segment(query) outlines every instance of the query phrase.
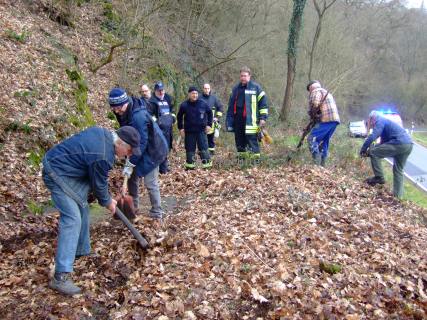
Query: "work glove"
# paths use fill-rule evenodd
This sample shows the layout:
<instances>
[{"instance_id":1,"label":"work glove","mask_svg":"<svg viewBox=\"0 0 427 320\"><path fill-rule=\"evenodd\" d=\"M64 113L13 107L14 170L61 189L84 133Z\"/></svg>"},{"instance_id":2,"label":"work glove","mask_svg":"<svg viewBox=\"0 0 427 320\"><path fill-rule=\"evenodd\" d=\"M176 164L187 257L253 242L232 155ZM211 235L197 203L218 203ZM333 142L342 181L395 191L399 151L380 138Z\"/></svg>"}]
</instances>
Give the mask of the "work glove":
<instances>
[{"instance_id":1,"label":"work glove","mask_svg":"<svg viewBox=\"0 0 427 320\"><path fill-rule=\"evenodd\" d=\"M361 150L359 154L360 154L360 157L369 157L369 155L368 150Z\"/></svg>"},{"instance_id":2,"label":"work glove","mask_svg":"<svg viewBox=\"0 0 427 320\"><path fill-rule=\"evenodd\" d=\"M259 122L259 126L262 128L264 128L266 125L266 121L264 120L260 120Z\"/></svg>"},{"instance_id":3,"label":"work glove","mask_svg":"<svg viewBox=\"0 0 427 320\"><path fill-rule=\"evenodd\" d=\"M122 174L123 176L127 176L129 179L132 174L133 170L133 168L136 166L130 162L128 158L127 157L124 168L122 172Z\"/></svg>"}]
</instances>

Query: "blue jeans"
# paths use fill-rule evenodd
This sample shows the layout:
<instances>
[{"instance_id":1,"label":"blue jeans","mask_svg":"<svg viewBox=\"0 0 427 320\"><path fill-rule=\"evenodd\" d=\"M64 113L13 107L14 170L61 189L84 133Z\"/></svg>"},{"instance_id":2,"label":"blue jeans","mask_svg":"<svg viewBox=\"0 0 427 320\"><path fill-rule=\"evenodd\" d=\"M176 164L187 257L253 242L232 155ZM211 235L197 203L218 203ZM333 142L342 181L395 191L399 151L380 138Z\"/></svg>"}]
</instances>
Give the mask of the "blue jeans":
<instances>
[{"instance_id":1,"label":"blue jeans","mask_svg":"<svg viewBox=\"0 0 427 320\"><path fill-rule=\"evenodd\" d=\"M308 138L309 148L315 162L320 161L320 156L323 162L328 156L329 144L330 140L336 128L339 123L334 121L335 122L330 122L320 123L316 124L312 130Z\"/></svg>"},{"instance_id":2,"label":"blue jeans","mask_svg":"<svg viewBox=\"0 0 427 320\"><path fill-rule=\"evenodd\" d=\"M63 191L60 187L49 175L44 173L43 178L46 187L50 190L53 203L60 213L56 255L55 258L55 272L72 272L75 258L76 255L85 255L89 254L91 249L90 244L90 234L89 207L80 205L72 198ZM78 179L69 179L62 179L74 189L79 190L79 194L87 194L90 188L89 183Z\"/></svg>"}]
</instances>

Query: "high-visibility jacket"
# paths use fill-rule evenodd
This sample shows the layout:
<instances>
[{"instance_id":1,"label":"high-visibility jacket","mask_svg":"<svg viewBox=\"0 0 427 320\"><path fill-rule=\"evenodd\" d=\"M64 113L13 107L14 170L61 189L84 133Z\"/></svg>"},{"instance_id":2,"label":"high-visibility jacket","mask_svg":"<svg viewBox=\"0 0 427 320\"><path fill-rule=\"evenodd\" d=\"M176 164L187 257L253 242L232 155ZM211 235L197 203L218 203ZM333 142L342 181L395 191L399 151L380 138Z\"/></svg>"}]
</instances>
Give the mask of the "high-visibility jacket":
<instances>
[{"instance_id":1,"label":"high-visibility jacket","mask_svg":"<svg viewBox=\"0 0 427 320\"><path fill-rule=\"evenodd\" d=\"M259 128L259 120L266 120L268 116L268 108L266 95L259 84L253 81L249 81L244 91L245 97L244 96L243 117L246 119L245 134L256 134ZM227 131L231 132L234 131L234 120L238 110L237 106L239 87L240 83L233 87L232 92L229 99L226 122Z\"/></svg>"},{"instance_id":2,"label":"high-visibility jacket","mask_svg":"<svg viewBox=\"0 0 427 320\"><path fill-rule=\"evenodd\" d=\"M217 96L213 94L209 94L209 95L202 94L199 98L203 101L211 108L212 112L214 118L222 118L223 106ZM213 125L211 129L208 133L209 134L213 134L215 129Z\"/></svg>"}]
</instances>

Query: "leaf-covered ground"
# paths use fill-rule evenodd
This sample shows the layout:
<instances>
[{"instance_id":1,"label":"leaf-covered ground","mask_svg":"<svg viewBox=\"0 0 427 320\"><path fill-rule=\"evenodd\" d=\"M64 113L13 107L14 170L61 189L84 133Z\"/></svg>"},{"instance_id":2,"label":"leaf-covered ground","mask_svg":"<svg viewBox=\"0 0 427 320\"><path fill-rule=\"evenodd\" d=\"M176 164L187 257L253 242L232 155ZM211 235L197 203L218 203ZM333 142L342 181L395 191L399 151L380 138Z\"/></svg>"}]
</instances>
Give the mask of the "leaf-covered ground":
<instances>
[{"instance_id":1,"label":"leaf-covered ground","mask_svg":"<svg viewBox=\"0 0 427 320\"><path fill-rule=\"evenodd\" d=\"M75 280L85 290L82 295L72 298L64 297L47 288L48 276L52 269L55 244L56 215L30 218L20 223L2 224L2 242L0 268L0 318L5 319L28 318L37 319L343 319L425 319L427 312L427 233L425 225L420 223L417 209L402 205L384 190L367 188L339 172L304 166L299 167L287 166L274 169L259 168L185 172L176 166L173 173L161 178L162 196L177 198L177 206L169 212L162 227L141 215L135 224L153 245L146 253L140 251L129 232L118 222L108 219L94 226L92 244L99 257L79 259L75 265Z\"/></svg>"},{"instance_id":2,"label":"leaf-covered ground","mask_svg":"<svg viewBox=\"0 0 427 320\"><path fill-rule=\"evenodd\" d=\"M37 162L41 150L78 129L70 125L69 117L76 114L74 87L64 70L75 68L74 54L89 86L88 102L97 124L112 126L106 115L106 94L117 79L117 66L114 61L93 75L89 70L90 64L98 61L109 51L98 22L102 20L102 6L96 2L86 3L74 10L78 23L72 28L59 25L44 8L52 1L0 0L0 242L0 319L299 319L424 319L427 313L426 230L416 207L398 202L384 189L368 189L346 172L301 166L262 167L247 169L228 164L221 170L185 172L181 169L183 158L174 158L172 174L161 177L162 197L176 203L169 210L162 227L141 215L135 224L153 246L146 252L140 251L130 234L120 223L107 217L93 226L92 245L98 257L76 261L74 279L85 290L82 295L72 298L58 295L46 286L52 270L57 228L57 213L34 215L27 213L48 200L48 194L40 178ZM114 191L120 183L118 169L111 180ZM284 155L269 155L279 161ZM230 162L230 155L225 156L223 163Z\"/></svg>"}]
</instances>

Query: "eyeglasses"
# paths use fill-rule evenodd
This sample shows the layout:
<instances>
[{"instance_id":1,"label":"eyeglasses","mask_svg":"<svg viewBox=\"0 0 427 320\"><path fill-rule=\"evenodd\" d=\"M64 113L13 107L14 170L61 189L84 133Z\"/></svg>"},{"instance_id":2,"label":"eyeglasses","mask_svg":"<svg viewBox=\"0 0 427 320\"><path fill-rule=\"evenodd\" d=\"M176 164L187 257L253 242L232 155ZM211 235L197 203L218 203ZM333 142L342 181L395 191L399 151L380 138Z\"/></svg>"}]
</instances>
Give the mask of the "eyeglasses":
<instances>
[{"instance_id":1,"label":"eyeglasses","mask_svg":"<svg viewBox=\"0 0 427 320\"><path fill-rule=\"evenodd\" d=\"M119 110L123 108L126 104L122 104L124 105L111 106L111 109L115 110Z\"/></svg>"}]
</instances>

